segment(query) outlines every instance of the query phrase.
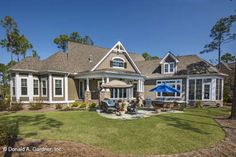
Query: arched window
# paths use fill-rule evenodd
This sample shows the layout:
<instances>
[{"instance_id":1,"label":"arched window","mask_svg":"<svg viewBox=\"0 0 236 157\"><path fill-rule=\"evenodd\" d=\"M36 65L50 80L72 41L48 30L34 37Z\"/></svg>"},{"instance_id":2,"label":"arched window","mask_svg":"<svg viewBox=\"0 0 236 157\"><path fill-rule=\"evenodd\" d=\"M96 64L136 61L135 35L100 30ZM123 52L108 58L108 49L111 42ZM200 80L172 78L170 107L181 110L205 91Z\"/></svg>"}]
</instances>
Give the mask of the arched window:
<instances>
[{"instance_id":1,"label":"arched window","mask_svg":"<svg viewBox=\"0 0 236 157\"><path fill-rule=\"evenodd\" d=\"M124 68L125 66L125 64L124 59L116 57L117 58L113 58L112 61L112 67Z\"/></svg>"}]
</instances>

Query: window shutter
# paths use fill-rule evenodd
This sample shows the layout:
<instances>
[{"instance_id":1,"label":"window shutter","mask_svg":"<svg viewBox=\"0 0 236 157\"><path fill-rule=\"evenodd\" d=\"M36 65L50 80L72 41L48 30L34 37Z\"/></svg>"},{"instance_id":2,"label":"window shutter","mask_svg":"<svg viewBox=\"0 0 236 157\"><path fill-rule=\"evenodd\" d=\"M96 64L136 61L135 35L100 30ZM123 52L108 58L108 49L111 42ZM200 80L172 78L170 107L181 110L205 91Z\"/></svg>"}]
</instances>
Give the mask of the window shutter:
<instances>
[{"instance_id":1,"label":"window shutter","mask_svg":"<svg viewBox=\"0 0 236 157\"><path fill-rule=\"evenodd\" d=\"M113 65L113 61L111 59L110 63L110 67L114 66Z\"/></svg>"},{"instance_id":2,"label":"window shutter","mask_svg":"<svg viewBox=\"0 0 236 157\"><path fill-rule=\"evenodd\" d=\"M127 63L125 61L124 66L124 68L127 68Z\"/></svg>"}]
</instances>

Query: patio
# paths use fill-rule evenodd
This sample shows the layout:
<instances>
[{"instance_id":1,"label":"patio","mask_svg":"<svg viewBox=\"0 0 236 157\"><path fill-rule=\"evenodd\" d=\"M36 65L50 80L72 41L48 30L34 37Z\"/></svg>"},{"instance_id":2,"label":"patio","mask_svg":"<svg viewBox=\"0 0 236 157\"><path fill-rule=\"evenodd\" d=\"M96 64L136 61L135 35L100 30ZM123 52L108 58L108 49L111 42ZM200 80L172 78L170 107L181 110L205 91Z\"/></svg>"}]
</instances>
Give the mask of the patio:
<instances>
[{"instance_id":1,"label":"patio","mask_svg":"<svg viewBox=\"0 0 236 157\"><path fill-rule=\"evenodd\" d=\"M137 110L136 114L122 114L119 116L118 117L116 113L109 113L101 112L101 110L97 110L97 112L100 116L111 119L129 120L132 120L141 118L145 118L158 115L162 114L177 113L183 113L183 111L171 110L163 112L156 113L158 112L154 111L140 110Z\"/></svg>"}]
</instances>

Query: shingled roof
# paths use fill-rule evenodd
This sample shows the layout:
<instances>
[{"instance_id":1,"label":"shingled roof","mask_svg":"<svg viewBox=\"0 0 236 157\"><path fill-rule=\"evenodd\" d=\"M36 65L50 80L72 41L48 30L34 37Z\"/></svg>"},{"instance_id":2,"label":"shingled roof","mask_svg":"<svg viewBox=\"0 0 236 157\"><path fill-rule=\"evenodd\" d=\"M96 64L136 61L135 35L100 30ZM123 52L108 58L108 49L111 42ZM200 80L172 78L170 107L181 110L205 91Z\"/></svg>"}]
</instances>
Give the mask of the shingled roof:
<instances>
[{"instance_id":1,"label":"shingled roof","mask_svg":"<svg viewBox=\"0 0 236 157\"><path fill-rule=\"evenodd\" d=\"M32 57L28 57L12 67L10 70L34 71L39 72L45 72L49 71L64 72L72 73L85 72L91 71L92 68L108 53L110 49L96 46L86 45L81 44L72 42L69 42L68 49L66 53L61 51L54 54L44 60L39 60ZM179 61L177 69L177 75L198 74L215 74L219 73L218 70L207 62L200 58L196 55L189 55L185 56L176 56ZM162 77L161 72L161 68L160 63L161 59L149 60L145 61L141 54L133 53L129 53L130 56L136 64L143 75L150 77Z\"/></svg>"},{"instance_id":2,"label":"shingled roof","mask_svg":"<svg viewBox=\"0 0 236 157\"><path fill-rule=\"evenodd\" d=\"M186 56L177 56L177 58L179 61L178 65L177 66L177 73L175 74L174 75L178 75L197 74L208 74L219 73L217 69L196 55L188 55ZM156 59L154 60L140 61L136 62L136 63L142 74L147 76L150 77L161 77L164 75L161 75L161 67L160 63L161 59ZM169 74L167 75L174 76L172 75L174 74ZM166 74L165 77L167 76Z\"/></svg>"},{"instance_id":3,"label":"shingled roof","mask_svg":"<svg viewBox=\"0 0 236 157\"><path fill-rule=\"evenodd\" d=\"M81 44L72 42L69 42L68 49L66 53L61 51L54 54L46 59L41 61L36 59L32 57L27 58L23 60L11 68L11 70L33 70L41 72L48 71L53 71L64 72L73 73L90 71L105 55L110 49L96 46L86 45ZM144 61L144 58L139 54L133 53L129 53L131 57L134 61Z\"/></svg>"}]
</instances>

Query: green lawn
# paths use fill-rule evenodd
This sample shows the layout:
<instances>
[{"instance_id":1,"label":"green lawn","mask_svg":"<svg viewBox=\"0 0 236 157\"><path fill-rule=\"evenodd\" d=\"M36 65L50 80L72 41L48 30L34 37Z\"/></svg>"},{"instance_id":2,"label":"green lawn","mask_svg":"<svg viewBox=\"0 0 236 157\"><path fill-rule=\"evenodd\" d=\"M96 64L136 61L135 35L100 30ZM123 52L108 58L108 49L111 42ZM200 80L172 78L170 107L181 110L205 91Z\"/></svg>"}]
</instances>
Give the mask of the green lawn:
<instances>
[{"instance_id":1,"label":"green lawn","mask_svg":"<svg viewBox=\"0 0 236 157\"><path fill-rule=\"evenodd\" d=\"M95 112L80 111L61 112L59 111L42 113L28 112L24 112L0 114L0 122L15 120L19 121L20 136L27 138L65 140L69 140L92 145L107 149L113 152L127 154L136 154L140 155L145 154L169 154L189 151L198 149L208 147L218 142L224 138L224 132L213 119L214 116L230 114L228 109L205 108L207 109L186 109L184 113L174 113L135 120L113 120L104 118L100 116Z\"/></svg>"}]
</instances>

